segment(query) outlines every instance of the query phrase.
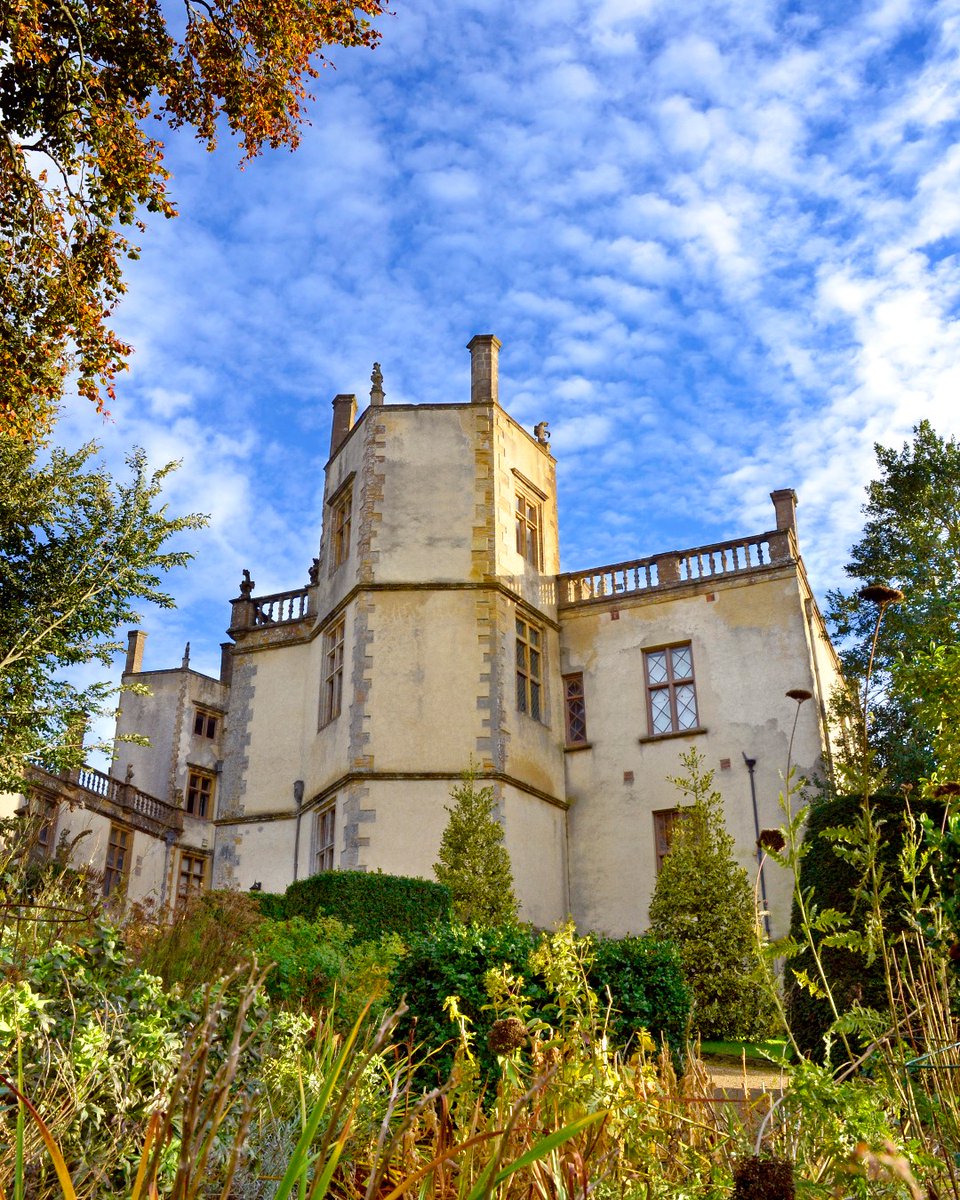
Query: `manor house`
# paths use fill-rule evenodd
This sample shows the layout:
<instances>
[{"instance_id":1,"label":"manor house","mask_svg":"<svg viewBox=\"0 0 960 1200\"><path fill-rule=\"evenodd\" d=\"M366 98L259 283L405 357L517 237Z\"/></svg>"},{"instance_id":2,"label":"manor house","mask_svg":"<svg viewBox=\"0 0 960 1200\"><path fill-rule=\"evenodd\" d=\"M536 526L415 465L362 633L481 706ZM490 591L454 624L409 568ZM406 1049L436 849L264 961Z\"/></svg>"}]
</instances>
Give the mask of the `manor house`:
<instances>
[{"instance_id":1,"label":"manor house","mask_svg":"<svg viewBox=\"0 0 960 1200\"><path fill-rule=\"evenodd\" d=\"M431 877L454 785L471 763L479 785L493 787L524 918L546 927L572 914L580 927L620 935L645 929L648 903L682 798L668 778L680 771L679 754L695 746L714 775L741 863L756 877L758 831L783 823L778 800L793 730L793 762L810 779L830 767L826 707L839 671L797 547L794 491L775 490L769 531L574 573L560 572L555 465L545 424L526 431L499 405L497 338L473 337L469 403L386 404L377 367L369 404L359 415L354 395L336 395L325 480L322 543L305 585L281 594L260 595L246 570L232 609L218 679L181 667L143 670L145 632L131 631L123 681L145 685L150 694L124 693L116 732L148 734L148 747L118 741L111 775L86 770L65 778L37 776L46 848L89 829L80 849L104 874L104 887L168 907L198 887L282 890L292 881L322 870L370 870ZM776 933L789 921L789 882L769 864L761 882ZM788 689L811 695L799 707Z\"/></svg>"}]
</instances>

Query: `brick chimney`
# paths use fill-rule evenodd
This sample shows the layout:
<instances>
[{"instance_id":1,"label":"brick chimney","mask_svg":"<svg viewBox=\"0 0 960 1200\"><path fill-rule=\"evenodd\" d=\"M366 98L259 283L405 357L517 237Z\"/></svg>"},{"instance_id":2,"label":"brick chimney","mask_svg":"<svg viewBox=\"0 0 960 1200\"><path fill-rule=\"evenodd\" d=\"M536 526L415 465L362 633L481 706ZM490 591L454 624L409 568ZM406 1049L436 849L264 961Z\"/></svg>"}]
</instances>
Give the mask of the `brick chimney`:
<instances>
[{"instance_id":1,"label":"brick chimney","mask_svg":"<svg viewBox=\"0 0 960 1200\"><path fill-rule=\"evenodd\" d=\"M128 643L124 674L139 673L142 669L142 662L146 636L146 632L141 630L129 630L128 635Z\"/></svg>"},{"instance_id":2,"label":"brick chimney","mask_svg":"<svg viewBox=\"0 0 960 1200\"><path fill-rule=\"evenodd\" d=\"M498 357L502 343L492 334L473 336L467 347L471 354L471 404L490 404L498 402Z\"/></svg>"},{"instance_id":3,"label":"brick chimney","mask_svg":"<svg viewBox=\"0 0 960 1200\"><path fill-rule=\"evenodd\" d=\"M770 497L774 505L776 520L775 528L779 531L791 530L795 536L797 531L796 518L797 495L793 489L780 489L770 493Z\"/></svg>"},{"instance_id":4,"label":"brick chimney","mask_svg":"<svg viewBox=\"0 0 960 1200\"><path fill-rule=\"evenodd\" d=\"M333 400L333 419L331 433L330 454L331 458L340 447L353 427L355 421L357 409L357 400L355 394L338 394Z\"/></svg>"}]
</instances>

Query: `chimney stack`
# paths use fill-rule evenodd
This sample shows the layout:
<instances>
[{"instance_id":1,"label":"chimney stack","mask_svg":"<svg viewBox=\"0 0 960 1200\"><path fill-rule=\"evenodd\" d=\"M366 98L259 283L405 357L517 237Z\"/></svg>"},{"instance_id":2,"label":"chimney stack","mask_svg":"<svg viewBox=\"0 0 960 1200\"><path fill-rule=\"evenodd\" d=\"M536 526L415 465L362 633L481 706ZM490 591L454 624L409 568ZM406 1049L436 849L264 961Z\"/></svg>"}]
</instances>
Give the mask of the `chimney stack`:
<instances>
[{"instance_id":1,"label":"chimney stack","mask_svg":"<svg viewBox=\"0 0 960 1200\"><path fill-rule=\"evenodd\" d=\"M796 516L797 496L793 489L780 489L770 493L770 497L774 505L776 520L776 530L781 531L790 530L797 536Z\"/></svg>"},{"instance_id":2,"label":"chimney stack","mask_svg":"<svg viewBox=\"0 0 960 1200\"><path fill-rule=\"evenodd\" d=\"M330 454L331 458L340 447L353 427L355 421L357 409L357 400L355 394L338 394L333 400L333 419L331 433Z\"/></svg>"},{"instance_id":3,"label":"chimney stack","mask_svg":"<svg viewBox=\"0 0 960 1200\"><path fill-rule=\"evenodd\" d=\"M142 663L145 641L147 634L141 630L129 630L128 635L128 643L124 674L140 673L142 669Z\"/></svg>"},{"instance_id":4,"label":"chimney stack","mask_svg":"<svg viewBox=\"0 0 960 1200\"><path fill-rule=\"evenodd\" d=\"M229 686L232 681L233 659L233 654L234 642L225 642L220 644L221 651L220 672L220 682Z\"/></svg>"},{"instance_id":5,"label":"chimney stack","mask_svg":"<svg viewBox=\"0 0 960 1200\"><path fill-rule=\"evenodd\" d=\"M471 354L471 404L498 404L498 356L502 343L492 334L473 336L467 347Z\"/></svg>"}]
</instances>

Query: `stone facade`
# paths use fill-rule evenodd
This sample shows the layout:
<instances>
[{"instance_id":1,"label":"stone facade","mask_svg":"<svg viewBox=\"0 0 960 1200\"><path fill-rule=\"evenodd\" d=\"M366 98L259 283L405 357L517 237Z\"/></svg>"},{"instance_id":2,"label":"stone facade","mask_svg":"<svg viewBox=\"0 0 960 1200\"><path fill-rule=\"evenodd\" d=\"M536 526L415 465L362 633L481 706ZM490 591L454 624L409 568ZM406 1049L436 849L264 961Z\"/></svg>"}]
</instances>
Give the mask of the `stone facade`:
<instances>
[{"instance_id":1,"label":"stone facade","mask_svg":"<svg viewBox=\"0 0 960 1200\"><path fill-rule=\"evenodd\" d=\"M488 335L473 338L470 403L385 405L377 368L370 405L357 418L355 396L337 396L325 479L323 544L305 588L259 598L247 574L235 601L219 680L181 668L143 672L143 633L132 633L125 678L146 685L151 695L124 695L117 734L146 733L149 748L118 742L117 772L182 815L182 828L166 835L163 869L128 875L129 895L171 899L203 877L204 884L277 891L318 869L378 870L431 877L451 789L468 764L494 790L525 919L547 927L571 913L581 926L614 934L642 931L677 791L666 779L679 771L679 752L695 745L713 769L743 866L755 871L757 831L780 823L778 797L796 706L784 693L796 687L812 693L797 722L793 761L808 778L824 773L830 753L825 706L839 671L798 552L793 491L774 491L774 528L756 536L572 574L560 574L555 466L544 425L529 434L498 404L498 340ZM769 873L764 881L775 933L783 931L790 910L786 884Z\"/></svg>"}]
</instances>

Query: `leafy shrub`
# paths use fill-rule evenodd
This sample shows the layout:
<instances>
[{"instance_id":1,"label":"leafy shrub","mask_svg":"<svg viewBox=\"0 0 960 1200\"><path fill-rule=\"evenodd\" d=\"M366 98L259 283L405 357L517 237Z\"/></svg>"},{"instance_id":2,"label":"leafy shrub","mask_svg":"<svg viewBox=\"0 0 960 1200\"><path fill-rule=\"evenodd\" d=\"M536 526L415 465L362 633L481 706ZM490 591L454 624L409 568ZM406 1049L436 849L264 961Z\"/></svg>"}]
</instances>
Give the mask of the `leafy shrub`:
<instances>
[{"instance_id":1,"label":"leafy shrub","mask_svg":"<svg viewBox=\"0 0 960 1200\"><path fill-rule=\"evenodd\" d=\"M128 943L134 948L139 965L144 969L160 976L167 987L179 985L185 993L228 974L252 956L256 943L257 931L264 921L255 897L235 890L196 892L175 913L173 920L137 924L127 930Z\"/></svg>"},{"instance_id":2,"label":"leafy shrub","mask_svg":"<svg viewBox=\"0 0 960 1200\"><path fill-rule=\"evenodd\" d=\"M646 1030L655 1040L666 1039L675 1055L683 1051L690 1010L690 993L684 981L679 952L674 944L649 937L630 937L615 939L597 937L593 939L593 962L589 972L590 982L602 1001L608 992L614 1007L611 1018L612 1033L618 1045L628 1047L640 1029Z\"/></svg>"},{"instance_id":3,"label":"leafy shrub","mask_svg":"<svg viewBox=\"0 0 960 1200\"><path fill-rule=\"evenodd\" d=\"M352 927L358 941L375 940L385 933L395 933L404 936L420 933L450 919L451 903L449 890L433 881L385 874L348 871L329 871L290 884L285 894L285 918L300 917L312 920L320 916L332 917Z\"/></svg>"},{"instance_id":4,"label":"leafy shrub","mask_svg":"<svg viewBox=\"0 0 960 1200\"><path fill-rule=\"evenodd\" d=\"M131 1171L139 1159L144 1125L179 1062L185 1033L195 1015L166 992L159 979L130 964L115 929L98 922L94 934L69 945L58 942L20 966L0 988L0 1072L15 1081L43 1115L66 1160L79 1195L110 1194L129 1185ZM48 1156L31 1122L27 1130L26 1164L33 1196L61 1195ZM16 1105L0 1103L0 1190L10 1195Z\"/></svg>"},{"instance_id":5,"label":"leafy shrub","mask_svg":"<svg viewBox=\"0 0 960 1200\"><path fill-rule=\"evenodd\" d=\"M410 1037L425 1051L431 1051L430 1072L445 1081L453 1067L456 1031L444 1004L449 996L457 996L459 1012L466 1018L476 1035L474 1050L484 1076L494 1078L498 1071L496 1055L487 1047L487 1036L495 1018L484 981L488 971L506 966L516 975L523 977L523 995L536 1007L542 1007L548 999L540 981L529 973L528 960L537 940L528 928L515 925L496 927L442 925L414 940L392 974L388 1007L396 1007L404 998L409 1009L398 1026L398 1037Z\"/></svg>"},{"instance_id":6,"label":"leafy shrub","mask_svg":"<svg viewBox=\"0 0 960 1200\"><path fill-rule=\"evenodd\" d=\"M283 920L288 917L286 895L282 893L275 893L258 892L251 893L251 897L255 900L262 916L272 920Z\"/></svg>"},{"instance_id":7,"label":"leafy shrub","mask_svg":"<svg viewBox=\"0 0 960 1200\"><path fill-rule=\"evenodd\" d=\"M856 828L862 809L862 797L845 795L815 801L808 811L798 883L812 912L837 913L851 931L862 930L870 901L860 889L861 873L837 841L837 830ZM883 901L885 935L894 940L908 925L899 862L904 845L905 821L904 800L899 796L873 796L870 800L874 823L879 829L878 865L892 884ZM818 948L838 1011L843 1015L854 1004L867 1008L886 1009L887 1000L882 961L878 958L868 964L862 951L820 944ZM822 1056L825 1038L833 1019L829 1003L798 984L797 975L818 978L808 949L789 959L786 972L787 1018L794 1036L803 1054ZM943 815L943 803L915 799L910 803L915 816L929 815L937 826ZM795 904L791 932L799 941L803 940Z\"/></svg>"},{"instance_id":8,"label":"leafy shrub","mask_svg":"<svg viewBox=\"0 0 960 1200\"><path fill-rule=\"evenodd\" d=\"M675 942L680 952L684 977L692 993L692 1027L705 1039L762 1039L778 1029L776 997L760 953L754 894L746 872L734 858L734 841L725 826L722 796L712 788L714 773L703 769L703 756L693 750L680 756L687 775L670 780L694 802L681 810L683 817L675 823L671 848L664 860L650 905L650 926L653 936Z\"/></svg>"},{"instance_id":9,"label":"leafy shrub","mask_svg":"<svg viewBox=\"0 0 960 1200\"><path fill-rule=\"evenodd\" d=\"M488 1035L499 1014L491 1002L489 973L506 970L519 987L514 1008L556 1024L558 980L544 978L541 966L552 957L543 950L551 938L521 926L487 927L442 926L416 940L391 975L390 1007L405 997L409 1011L401 1023L400 1034L412 1035L417 1045L434 1053L430 1066L439 1079L445 1079L453 1065L456 1031L446 1008L447 997L457 996L457 1008L474 1034L473 1052L487 1081L497 1077L499 1070L496 1054L488 1047ZM563 981L567 991L592 989L600 999L598 1016L602 1019L607 986L614 1004L610 1031L616 1044L627 1046L642 1026L657 1042L665 1037L675 1051L681 1050L689 1012L689 997L682 980L676 948L647 938L607 939L575 939L574 949L587 966L584 978Z\"/></svg>"},{"instance_id":10,"label":"leafy shrub","mask_svg":"<svg viewBox=\"0 0 960 1200\"><path fill-rule=\"evenodd\" d=\"M404 951L404 944L396 934L388 934L375 941L357 942L351 928L334 918L322 917L310 922L300 916L283 921L264 920L257 928L254 945L259 961L263 966L272 965L265 982L266 991L273 1000L310 1010L333 1009L338 1029L349 1029L367 1003L379 1001L388 990L390 973Z\"/></svg>"}]
</instances>

